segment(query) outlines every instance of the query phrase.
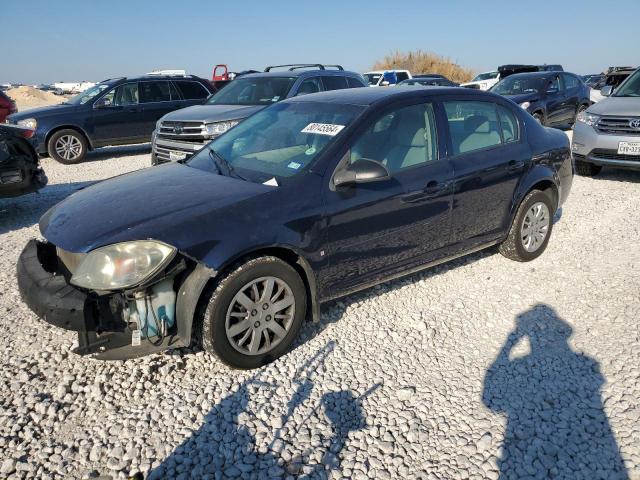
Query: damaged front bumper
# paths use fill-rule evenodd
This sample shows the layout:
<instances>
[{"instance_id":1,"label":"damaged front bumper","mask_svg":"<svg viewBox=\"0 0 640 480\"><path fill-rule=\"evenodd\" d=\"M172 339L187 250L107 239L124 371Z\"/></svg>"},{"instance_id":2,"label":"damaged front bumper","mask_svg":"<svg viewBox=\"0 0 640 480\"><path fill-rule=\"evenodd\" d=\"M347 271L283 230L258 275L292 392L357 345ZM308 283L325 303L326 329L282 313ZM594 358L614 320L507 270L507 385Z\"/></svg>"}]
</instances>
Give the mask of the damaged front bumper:
<instances>
[{"instance_id":1,"label":"damaged front bumper","mask_svg":"<svg viewBox=\"0 0 640 480\"><path fill-rule=\"evenodd\" d=\"M9 162L2 162L0 165L0 197L14 197L37 191L44 187L49 182L42 168L38 167L37 163L22 158Z\"/></svg>"},{"instance_id":2,"label":"damaged front bumper","mask_svg":"<svg viewBox=\"0 0 640 480\"><path fill-rule=\"evenodd\" d=\"M56 247L52 244L31 240L24 249L18 260L17 271L18 284L23 301L42 319L54 326L78 332L78 344L72 352L82 355L91 355L101 359L123 359L137 357L169 348L189 346L191 338L191 325L195 308L178 300L176 324L161 337L140 339L140 325L131 321L132 317L129 307L131 303L131 292L108 292L100 294L79 289L69 283L70 274L58 257Z\"/></svg>"}]
</instances>

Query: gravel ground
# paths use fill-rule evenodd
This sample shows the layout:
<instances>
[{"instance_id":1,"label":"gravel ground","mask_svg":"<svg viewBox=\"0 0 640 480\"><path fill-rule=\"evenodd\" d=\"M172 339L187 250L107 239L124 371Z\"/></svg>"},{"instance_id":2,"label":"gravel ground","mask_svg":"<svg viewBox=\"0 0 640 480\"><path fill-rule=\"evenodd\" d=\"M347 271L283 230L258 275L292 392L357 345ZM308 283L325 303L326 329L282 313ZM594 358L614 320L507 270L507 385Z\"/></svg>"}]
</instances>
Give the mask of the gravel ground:
<instances>
[{"instance_id":1,"label":"gravel ground","mask_svg":"<svg viewBox=\"0 0 640 480\"><path fill-rule=\"evenodd\" d=\"M490 250L325 305L320 324L307 324L294 351L254 373L231 371L206 353L181 350L125 362L102 362L67 354L74 335L46 325L22 304L16 287L15 264L22 246L37 233L37 219L46 209L86 183L149 165L146 148L104 150L82 166L66 167L46 159L43 163L51 183L41 194L0 201L0 289L1 368L0 417L0 478L75 478L144 472L151 478L490 478L601 478L640 478L640 341L640 248L640 173L606 170L596 179L576 177L573 190L558 219L546 254L532 263L514 263Z\"/></svg>"}]
</instances>

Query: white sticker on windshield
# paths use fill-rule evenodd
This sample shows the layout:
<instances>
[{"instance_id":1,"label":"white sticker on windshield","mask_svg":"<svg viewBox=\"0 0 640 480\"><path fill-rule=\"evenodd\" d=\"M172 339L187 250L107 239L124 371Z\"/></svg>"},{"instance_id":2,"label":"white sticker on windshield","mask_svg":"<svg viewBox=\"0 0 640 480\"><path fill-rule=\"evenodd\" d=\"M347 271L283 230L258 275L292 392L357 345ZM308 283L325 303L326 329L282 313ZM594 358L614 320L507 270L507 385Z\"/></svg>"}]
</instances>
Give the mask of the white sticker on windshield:
<instances>
[{"instance_id":1,"label":"white sticker on windshield","mask_svg":"<svg viewBox=\"0 0 640 480\"><path fill-rule=\"evenodd\" d=\"M289 168L297 170L298 169L303 165L297 162L291 162L286 166Z\"/></svg>"},{"instance_id":2,"label":"white sticker on windshield","mask_svg":"<svg viewBox=\"0 0 640 480\"><path fill-rule=\"evenodd\" d=\"M263 181L263 185L272 186L279 186L277 181L275 177L272 178L264 182Z\"/></svg>"},{"instance_id":3,"label":"white sticker on windshield","mask_svg":"<svg viewBox=\"0 0 640 480\"><path fill-rule=\"evenodd\" d=\"M346 126L333 124L315 123L310 123L300 132L305 133L309 133L333 136L337 135Z\"/></svg>"}]
</instances>

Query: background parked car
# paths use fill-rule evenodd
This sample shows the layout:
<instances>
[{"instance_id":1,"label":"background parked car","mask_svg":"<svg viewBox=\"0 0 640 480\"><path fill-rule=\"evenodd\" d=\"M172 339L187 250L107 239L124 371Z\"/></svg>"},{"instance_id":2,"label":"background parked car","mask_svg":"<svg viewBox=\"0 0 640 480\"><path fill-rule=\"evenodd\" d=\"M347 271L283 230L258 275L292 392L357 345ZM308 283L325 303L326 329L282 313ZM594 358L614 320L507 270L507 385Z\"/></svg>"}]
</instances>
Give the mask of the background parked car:
<instances>
[{"instance_id":1,"label":"background parked car","mask_svg":"<svg viewBox=\"0 0 640 480\"><path fill-rule=\"evenodd\" d=\"M610 166L640 170L640 68L631 75L613 92L613 86L605 86L602 90L605 98L578 115L574 130L572 148L577 174L591 176L599 173L603 166Z\"/></svg>"},{"instance_id":2,"label":"background parked car","mask_svg":"<svg viewBox=\"0 0 640 480\"><path fill-rule=\"evenodd\" d=\"M377 87L394 85L404 80L412 78L411 73L407 70L390 69L388 70L380 70L367 72L363 75L365 79L370 87Z\"/></svg>"},{"instance_id":3,"label":"background parked car","mask_svg":"<svg viewBox=\"0 0 640 480\"><path fill-rule=\"evenodd\" d=\"M363 87L367 86L364 80L358 73L346 71L340 65L297 64L266 67L264 72L241 75L226 85L203 104L172 112L162 117L158 122L152 140L152 165L183 159L204 147L210 141L254 113L278 101L296 96L324 91Z\"/></svg>"},{"instance_id":4,"label":"background parked car","mask_svg":"<svg viewBox=\"0 0 640 480\"><path fill-rule=\"evenodd\" d=\"M214 91L209 81L193 76L154 76L110 79L102 82L61 104L52 106L29 110L8 116L9 122L36 130L32 142L37 152L42 155L47 154L61 163L70 164L81 162L88 151L102 146L132 144L149 142L157 120L168 112L200 103Z\"/></svg>"},{"instance_id":5,"label":"background parked car","mask_svg":"<svg viewBox=\"0 0 640 480\"><path fill-rule=\"evenodd\" d=\"M512 100L534 116L542 125L551 126L568 125L574 123L577 114L587 108L590 104L588 88L577 75L565 72L534 72L514 74L502 80L492 88L491 92L502 95Z\"/></svg>"},{"instance_id":6,"label":"background parked car","mask_svg":"<svg viewBox=\"0 0 640 480\"><path fill-rule=\"evenodd\" d=\"M521 262L533 260L543 253L552 234L554 214L569 195L573 176L568 139L564 133L543 127L511 102L489 93L465 89L359 88L293 98L267 107L212 142L212 149L202 150L187 161L123 175L83 189L49 210L38 222L45 241L30 240L18 260L17 277L22 299L46 322L79 333L76 353L104 358L128 358L173 347L188 346L199 337L204 348L236 368L256 368L277 358L289 350L305 318L319 318L321 303L445 260L496 245L505 257Z\"/></svg>"},{"instance_id":7,"label":"background parked car","mask_svg":"<svg viewBox=\"0 0 640 480\"><path fill-rule=\"evenodd\" d=\"M34 149L27 139L33 135L33 131L25 128L7 125L0 125L0 197L13 197L36 191L45 186L48 180L39 164L38 157Z\"/></svg>"},{"instance_id":8,"label":"background parked car","mask_svg":"<svg viewBox=\"0 0 640 480\"><path fill-rule=\"evenodd\" d=\"M600 93L600 90L605 87L610 86L614 90L620 85L636 70L635 67L609 67L606 75L601 80L601 81L594 85L590 93L590 99L592 103L594 103L602 100L606 97Z\"/></svg>"},{"instance_id":9,"label":"background parked car","mask_svg":"<svg viewBox=\"0 0 640 480\"><path fill-rule=\"evenodd\" d=\"M459 86L459 84L442 77L424 77L413 77L412 79L408 79L398 83L397 86L450 86L452 87Z\"/></svg>"},{"instance_id":10,"label":"background parked car","mask_svg":"<svg viewBox=\"0 0 640 480\"><path fill-rule=\"evenodd\" d=\"M485 91L488 90L497 83L500 79L500 73L497 71L491 71L487 72L484 72L477 75L469 82L463 83L459 86L470 88L474 88Z\"/></svg>"},{"instance_id":11,"label":"background parked car","mask_svg":"<svg viewBox=\"0 0 640 480\"><path fill-rule=\"evenodd\" d=\"M0 91L0 124L4 123L9 115L17 112L17 108L15 102L7 95L2 91Z\"/></svg>"}]
</instances>

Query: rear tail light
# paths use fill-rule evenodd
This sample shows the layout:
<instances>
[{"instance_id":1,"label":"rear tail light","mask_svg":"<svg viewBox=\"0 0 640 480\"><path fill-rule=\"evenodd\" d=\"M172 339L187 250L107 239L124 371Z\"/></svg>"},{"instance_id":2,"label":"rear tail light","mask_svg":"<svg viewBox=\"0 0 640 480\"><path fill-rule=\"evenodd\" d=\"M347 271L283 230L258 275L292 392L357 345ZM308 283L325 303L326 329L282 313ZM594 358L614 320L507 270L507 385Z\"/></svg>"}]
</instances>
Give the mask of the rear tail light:
<instances>
[{"instance_id":1,"label":"rear tail light","mask_svg":"<svg viewBox=\"0 0 640 480\"><path fill-rule=\"evenodd\" d=\"M23 128L24 129L20 129L21 131L20 133L24 138L28 139L33 137L35 133L35 131L36 130Z\"/></svg>"}]
</instances>

